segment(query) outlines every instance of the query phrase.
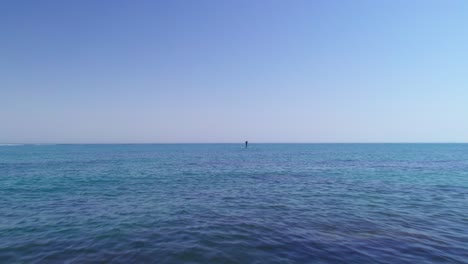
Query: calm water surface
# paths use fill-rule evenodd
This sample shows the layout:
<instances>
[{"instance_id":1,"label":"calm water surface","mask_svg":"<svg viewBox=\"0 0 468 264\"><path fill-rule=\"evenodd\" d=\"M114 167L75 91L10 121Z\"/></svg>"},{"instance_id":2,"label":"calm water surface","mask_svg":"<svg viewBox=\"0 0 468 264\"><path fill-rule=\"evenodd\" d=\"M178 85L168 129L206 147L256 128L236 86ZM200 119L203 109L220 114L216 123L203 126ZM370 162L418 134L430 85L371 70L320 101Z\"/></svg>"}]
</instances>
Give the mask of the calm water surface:
<instances>
[{"instance_id":1,"label":"calm water surface","mask_svg":"<svg viewBox=\"0 0 468 264\"><path fill-rule=\"evenodd\" d=\"M34 145L0 146L0 263L86 263L91 262L152 263L468 263L468 144L251 144L251 148L243 149L241 144L178 144L174 145Z\"/></svg>"}]
</instances>

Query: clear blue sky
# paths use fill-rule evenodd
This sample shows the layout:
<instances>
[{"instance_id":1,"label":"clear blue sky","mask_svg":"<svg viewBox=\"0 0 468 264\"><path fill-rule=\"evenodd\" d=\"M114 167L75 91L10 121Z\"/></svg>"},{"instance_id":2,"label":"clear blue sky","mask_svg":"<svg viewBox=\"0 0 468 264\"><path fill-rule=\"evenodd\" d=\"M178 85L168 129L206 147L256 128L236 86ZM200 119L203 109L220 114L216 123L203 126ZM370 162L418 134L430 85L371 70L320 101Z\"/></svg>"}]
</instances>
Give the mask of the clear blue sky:
<instances>
[{"instance_id":1,"label":"clear blue sky","mask_svg":"<svg viewBox=\"0 0 468 264\"><path fill-rule=\"evenodd\" d=\"M311 1L223 0L204 1L93 1L42 1L0 0L0 143L7 143L236 142L247 140L254 142L468 142L468 1L394 0L370 1Z\"/></svg>"}]
</instances>

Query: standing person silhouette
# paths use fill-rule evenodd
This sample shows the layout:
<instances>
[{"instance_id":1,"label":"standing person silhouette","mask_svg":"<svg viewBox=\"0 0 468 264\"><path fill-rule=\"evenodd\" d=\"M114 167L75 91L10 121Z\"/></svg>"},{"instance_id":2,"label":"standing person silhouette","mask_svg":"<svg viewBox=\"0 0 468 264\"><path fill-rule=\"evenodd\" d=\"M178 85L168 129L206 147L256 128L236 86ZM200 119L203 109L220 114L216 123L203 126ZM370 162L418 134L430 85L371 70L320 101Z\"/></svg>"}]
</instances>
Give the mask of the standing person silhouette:
<instances>
[{"instance_id":1,"label":"standing person silhouette","mask_svg":"<svg viewBox=\"0 0 468 264\"><path fill-rule=\"evenodd\" d=\"M248 146L248 141L245 141L245 148L249 147Z\"/></svg>"}]
</instances>

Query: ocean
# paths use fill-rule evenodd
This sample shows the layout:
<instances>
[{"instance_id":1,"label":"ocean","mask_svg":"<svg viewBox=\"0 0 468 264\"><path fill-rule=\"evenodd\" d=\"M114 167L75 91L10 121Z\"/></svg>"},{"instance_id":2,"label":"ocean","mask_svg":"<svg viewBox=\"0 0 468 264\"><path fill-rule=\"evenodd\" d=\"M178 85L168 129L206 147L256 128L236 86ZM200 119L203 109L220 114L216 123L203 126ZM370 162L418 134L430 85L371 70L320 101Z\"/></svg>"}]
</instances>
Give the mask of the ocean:
<instances>
[{"instance_id":1,"label":"ocean","mask_svg":"<svg viewBox=\"0 0 468 264\"><path fill-rule=\"evenodd\" d=\"M0 145L0 263L302 263L468 263L468 144L250 144L246 150L242 142L238 144L135 144L111 145Z\"/></svg>"}]
</instances>

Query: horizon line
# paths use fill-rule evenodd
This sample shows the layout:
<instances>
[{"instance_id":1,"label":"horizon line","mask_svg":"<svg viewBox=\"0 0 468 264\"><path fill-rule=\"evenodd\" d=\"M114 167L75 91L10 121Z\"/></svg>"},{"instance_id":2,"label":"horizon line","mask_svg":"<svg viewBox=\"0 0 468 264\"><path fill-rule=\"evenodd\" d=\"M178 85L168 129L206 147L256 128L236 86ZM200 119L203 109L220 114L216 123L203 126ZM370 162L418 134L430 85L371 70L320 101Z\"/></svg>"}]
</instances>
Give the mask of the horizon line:
<instances>
[{"instance_id":1,"label":"horizon line","mask_svg":"<svg viewBox=\"0 0 468 264\"><path fill-rule=\"evenodd\" d=\"M165 145L188 144L244 144L244 141L237 142L94 142L72 143L68 142L56 143L52 142L48 143L0 143L0 147L2 145L162 145L167 144ZM403 142L383 142L385 141L380 142L376 141L377 142L255 142L249 141L249 144L468 144L468 142L417 142L413 141Z\"/></svg>"}]
</instances>

